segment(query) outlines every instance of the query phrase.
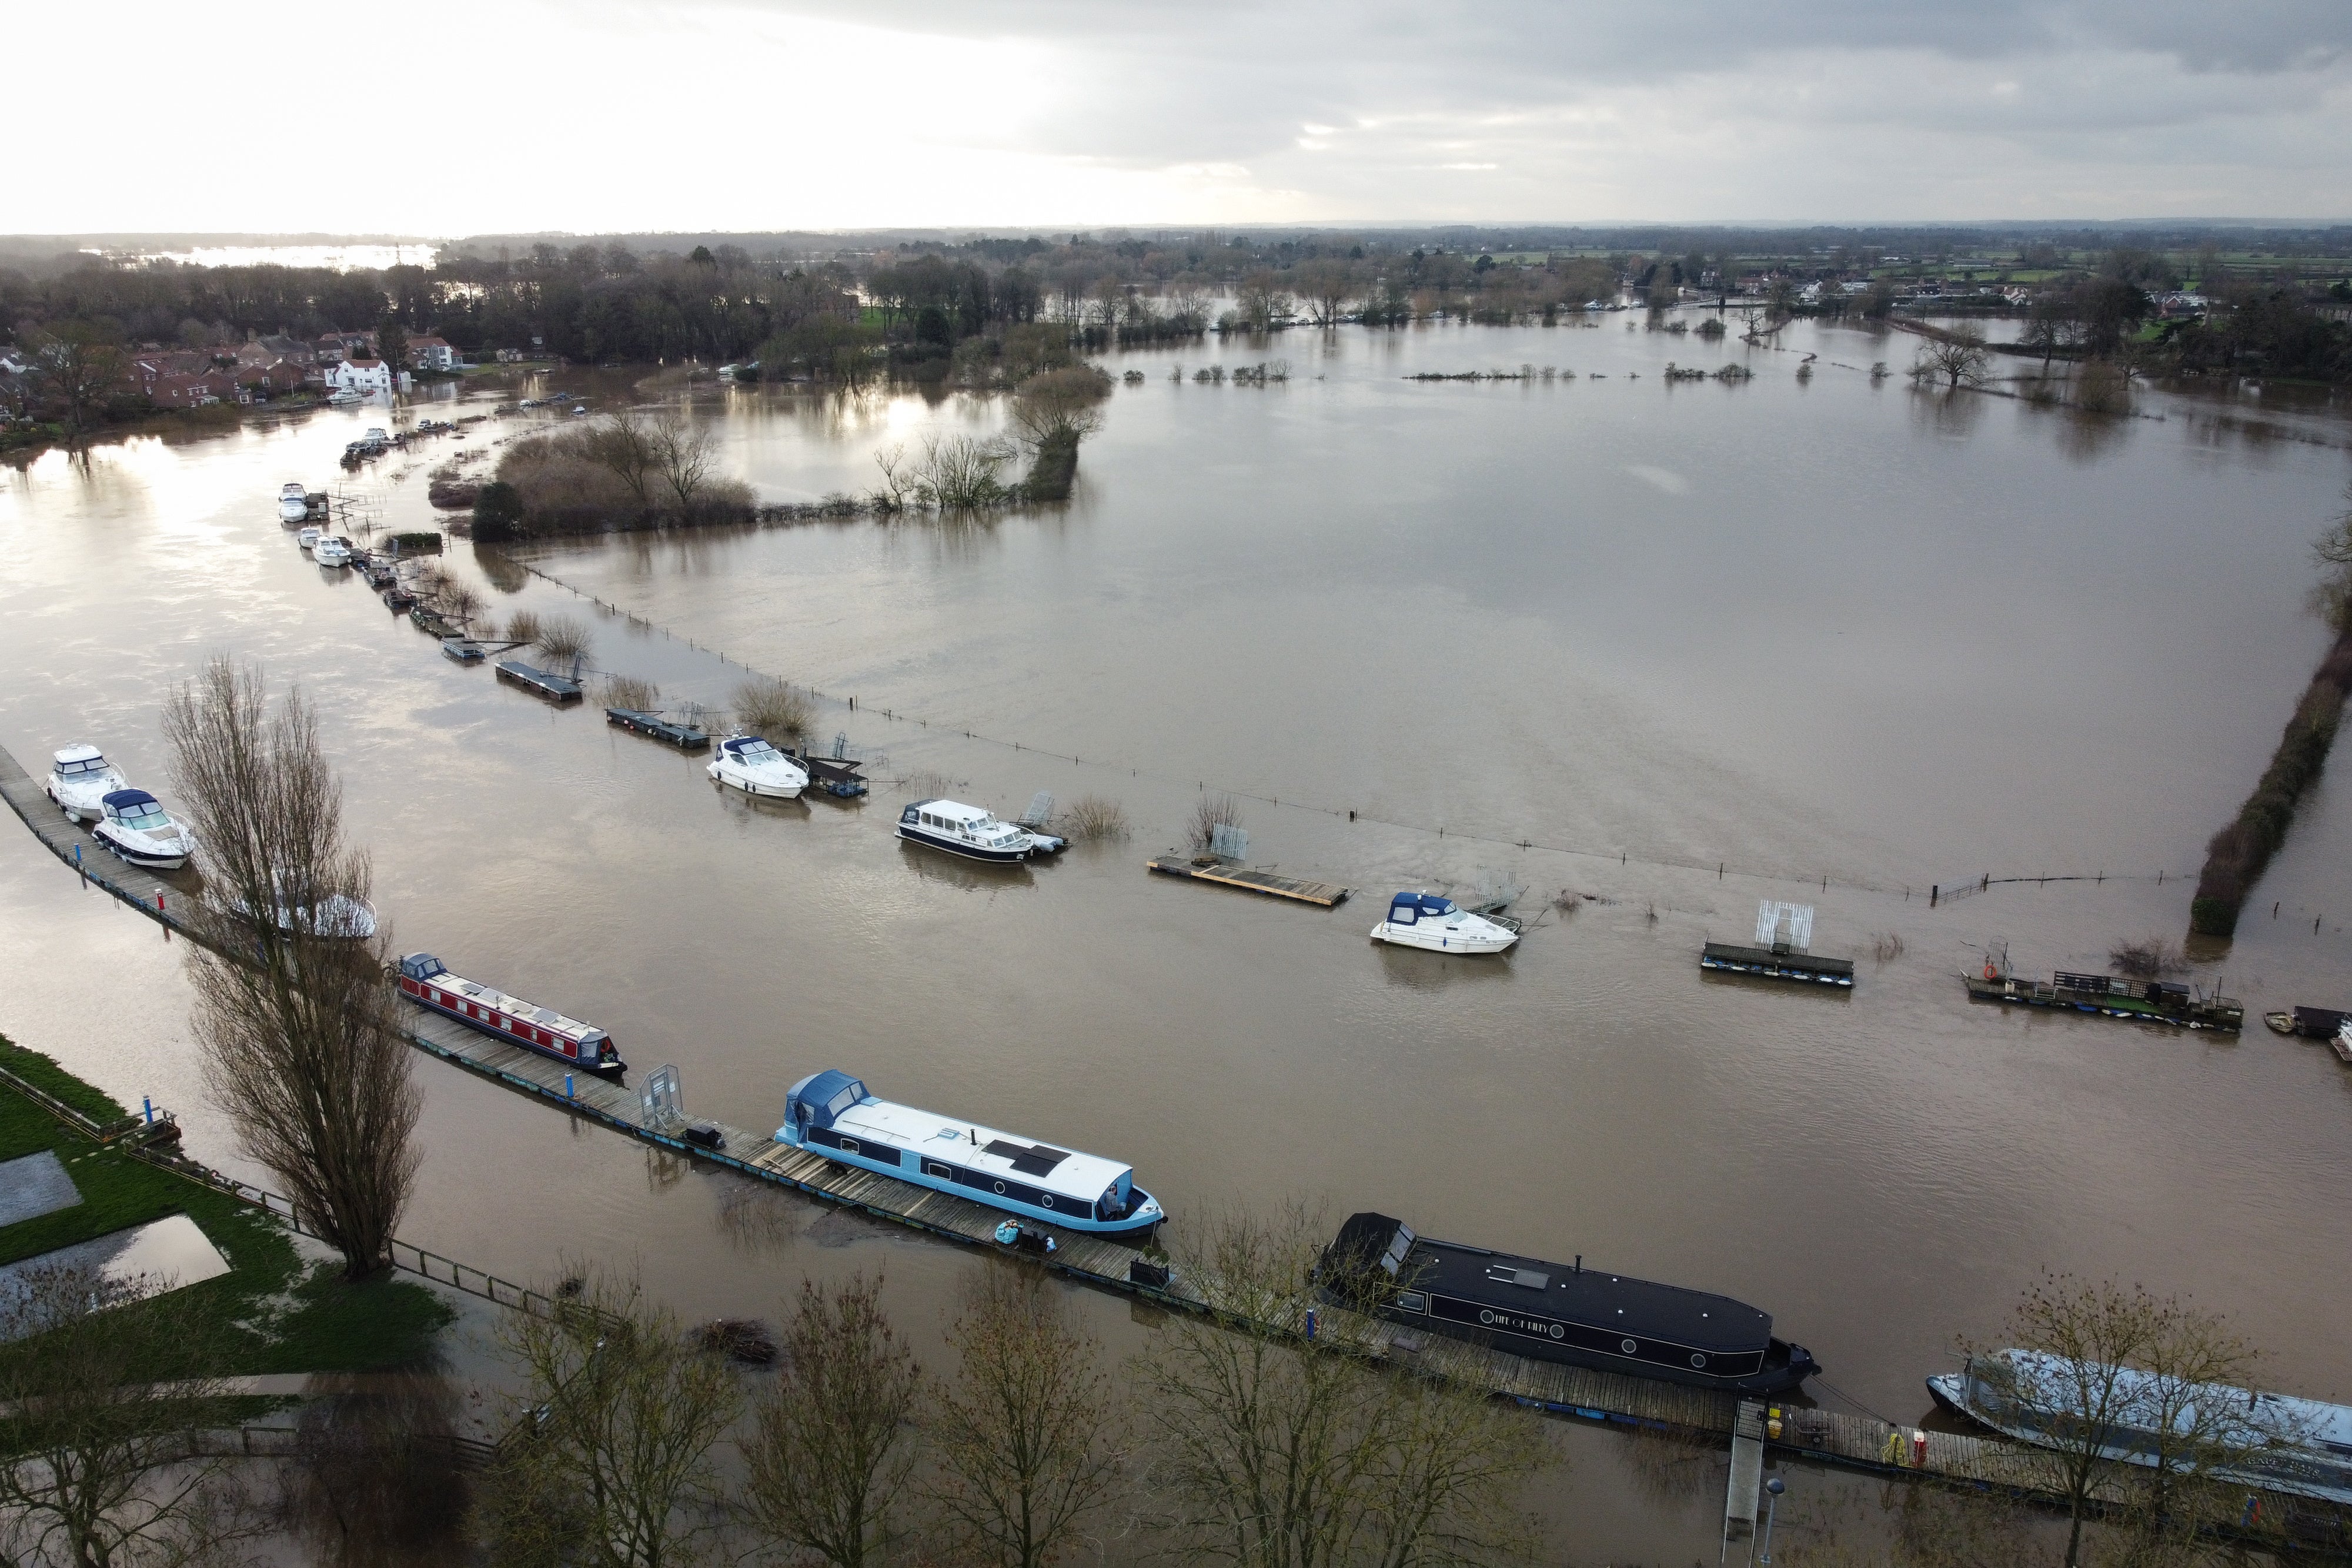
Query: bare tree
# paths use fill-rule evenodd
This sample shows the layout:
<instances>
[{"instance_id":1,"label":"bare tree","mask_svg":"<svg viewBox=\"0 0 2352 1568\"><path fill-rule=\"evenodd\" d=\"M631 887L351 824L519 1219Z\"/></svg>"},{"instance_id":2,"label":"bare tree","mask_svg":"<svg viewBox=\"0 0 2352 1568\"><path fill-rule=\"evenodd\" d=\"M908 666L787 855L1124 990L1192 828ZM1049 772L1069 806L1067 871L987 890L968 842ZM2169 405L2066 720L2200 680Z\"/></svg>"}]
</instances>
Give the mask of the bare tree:
<instances>
[{"instance_id":1,"label":"bare tree","mask_svg":"<svg viewBox=\"0 0 2352 1568\"><path fill-rule=\"evenodd\" d=\"M309 1401L299 1417L299 1448L283 1487L287 1516L319 1563L333 1568L387 1568L424 1561L452 1561L463 1556L461 1535L470 1507L469 1476L454 1442L459 1401L453 1383L436 1367L375 1375L363 1390Z\"/></svg>"},{"instance_id":2,"label":"bare tree","mask_svg":"<svg viewBox=\"0 0 2352 1568\"><path fill-rule=\"evenodd\" d=\"M237 667L223 657L172 694L163 716L175 785L192 817L210 902L197 906L203 940L187 944L187 963L196 997L194 1022L208 1092L236 1129L245 1148L287 1188L302 1223L342 1253L348 1278L362 1279L388 1266L394 1229L412 1189L419 1157L411 1140L422 1107L384 977L383 938L362 912L372 873L366 854L343 843L341 785L325 761L314 715L298 687L289 687L273 716L258 666Z\"/></svg>"},{"instance_id":3,"label":"bare tree","mask_svg":"<svg viewBox=\"0 0 2352 1568\"><path fill-rule=\"evenodd\" d=\"M499 1340L524 1379L520 1436L503 1447L500 1461L483 1479L481 1521L498 1563L523 1568L586 1563L604 1568L661 1568L697 1561L713 1528L721 1497L713 1450L742 1408L741 1392L724 1357L694 1346L674 1313L647 1301L635 1276L589 1270L579 1292L545 1315L519 1312L500 1320Z\"/></svg>"},{"instance_id":4,"label":"bare tree","mask_svg":"<svg viewBox=\"0 0 2352 1568\"><path fill-rule=\"evenodd\" d=\"M1063 1553L1089 1513L1104 1501L1120 1473L1122 1455L1110 1385L1098 1365L1099 1343L1078 1327L1040 1270L990 1264L966 1282L963 1310L948 1336L962 1355L959 1376L938 1388L930 1403L941 1474L931 1493L955 1561L1000 1568L1041 1568Z\"/></svg>"},{"instance_id":5,"label":"bare tree","mask_svg":"<svg viewBox=\"0 0 2352 1568\"><path fill-rule=\"evenodd\" d=\"M957 435L945 437L927 435L923 456L917 471L916 491L927 504L948 511L966 511L1003 505L1008 494L997 476L1015 455L1009 443Z\"/></svg>"},{"instance_id":6,"label":"bare tree","mask_svg":"<svg viewBox=\"0 0 2352 1568\"><path fill-rule=\"evenodd\" d=\"M1199 798L1187 831L1188 844L1197 852L1205 853L1212 852L1218 828L1239 827L1243 821L1239 804L1230 795L1208 796L1204 794Z\"/></svg>"},{"instance_id":7,"label":"bare tree","mask_svg":"<svg viewBox=\"0 0 2352 1568\"><path fill-rule=\"evenodd\" d=\"M709 427L695 423L678 409L667 408L653 420L648 432L653 462L679 512L690 512L701 497L717 455L717 441Z\"/></svg>"},{"instance_id":8,"label":"bare tree","mask_svg":"<svg viewBox=\"0 0 2352 1568\"><path fill-rule=\"evenodd\" d=\"M1974 386L1983 382L1990 359L1983 335L1973 328L1963 327L1948 333L1927 338L1920 344L1912 374L1925 382L1944 377L1948 389L1956 389L1963 383Z\"/></svg>"},{"instance_id":9,"label":"bare tree","mask_svg":"<svg viewBox=\"0 0 2352 1568\"><path fill-rule=\"evenodd\" d=\"M77 320L60 321L47 330L35 333L30 340L37 374L42 385L65 402L69 428L79 434L92 411L111 392L121 388L127 362L117 330L110 322Z\"/></svg>"},{"instance_id":10,"label":"bare tree","mask_svg":"<svg viewBox=\"0 0 2352 1568\"><path fill-rule=\"evenodd\" d=\"M1251 274L1241 281L1237 293L1237 305L1244 322L1252 332L1265 332L1291 314L1293 299L1280 275L1270 271L1261 271Z\"/></svg>"},{"instance_id":11,"label":"bare tree","mask_svg":"<svg viewBox=\"0 0 2352 1568\"><path fill-rule=\"evenodd\" d=\"M1354 268L1346 261L1338 259L1310 262L1293 270L1311 324L1327 329L1339 325L1360 287Z\"/></svg>"},{"instance_id":12,"label":"bare tree","mask_svg":"<svg viewBox=\"0 0 2352 1568\"><path fill-rule=\"evenodd\" d=\"M1160 1523L1199 1558L1263 1568L1344 1568L1352 1564L1469 1564L1525 1560L1534 1548L1532 1525L1512 1507L1525 1483L1555 1459L1538 1419L1471 1389L1367 1365L1362 1318L1310 1284L1321 1228L1295 1207L1269 1224L1237 1215L1213 1216L1192 1228L1203 1243L1179 1264L1205 1295L1206 1313L1172 1320L1138 1370L1159 1444L1168 1503ZM1310 1307L1321 1317L1314 1341L1302 1333Z\"/></svg>"},{"instance_id":13,"label":"bare tree","mask_svg":"<svg viewBox=\"0 0 2352 1568\"><path fill-rule=\"evenodd\" d=\"M458 623L461 629L469 629L471 621L482 612L483 604L480 595L470 584L460 582L452 587L440 598L444 611Z\"/></svg>"},{"instance_id":14,"label":"bare tree","mask_svg":"<svg viewBox=\"0 0 2352 1568\"><path fill-rule=\"evenodd\" d=\"M2252 1368L2252 1351L2213 1315L2145 1290L2046 1273L2023 1293L2008 1323L2006 1346L1996 1352L1969 1350L1966 1374L1977 1396L2034 1428L2040 1445L2053 1453L2071 1522L2064 1561L2070 1568L2081 1563L2084 1521L2102 1506L2119 1505L2136 1515L2131 1527L2141 1539L2179 1537L2189 1477L2243 1460L2280 1437L2249 1418L2253 1401L2215 1400L2211 1389L2239 1386ZM2116 1457L2117 1448L2135 1444L2146 1453L2145 1466L2126 1468Z\"/></svg>"},{"instance_id":15,"label":"bare tree","mask_svg":"<svg viewBox=\"0 0 2352 1568\"><path fill-rule=\"evenodd\" d=\"M0 1406L9 1416L0 1426L0 1562L111 1568L185 1561L201 1548L250 1530L225 1461L200 1455L194 1434L235 1424L226 1383L212 1373L230 1349L210 1318L138 1300L156 1281L110 1281L92 1269L36 1267L22 1275L16 1298L0 1314Z\"/></svg>"},{"instance_id":16,"label":"bare tree","mask_svg":"<svg viewBox=\"0 0 2352 1568\"><path fill-rule=\"evenodd\" d=\"M777 1383L755 1406L755 1430L743 1445L746 1470L741 1508L748 1522L766 1539L816 1557L836 1568L860 1568L877 1559L888 1535L889 1515L918 1458L908 1430L922 1379L909 1349L890 1325L879 1303L880 1281L855 1277L833 1288L806 1281L784 1332L785 1365Z\"/></svg>"},{"instance_id":17,"label":"bare tree","mask_svg":"<svg viewBox=\"0 0 2352 1568\"><path fill-rule=\"evenodd\" d=\"M1100 430L1102 422L1100 405L1112 388L1108 375L1089 366L1073 366L1032 376L1015 391L1008 416L1020 443L1033 451L1065 442L1071 445Z\"/></svg>"},{"instance_id":18,"label":"bare tree","mask_svg":"<svg viewBox=\"0 0 2352 1568\"><path fill-rule=\"evenodd\" d=\"M651 484L657 468L655 433L635 410L623 409L600 421L588 434L589 451L622 481L641 508L652 507Z\"/></svg>"}]
</instances>

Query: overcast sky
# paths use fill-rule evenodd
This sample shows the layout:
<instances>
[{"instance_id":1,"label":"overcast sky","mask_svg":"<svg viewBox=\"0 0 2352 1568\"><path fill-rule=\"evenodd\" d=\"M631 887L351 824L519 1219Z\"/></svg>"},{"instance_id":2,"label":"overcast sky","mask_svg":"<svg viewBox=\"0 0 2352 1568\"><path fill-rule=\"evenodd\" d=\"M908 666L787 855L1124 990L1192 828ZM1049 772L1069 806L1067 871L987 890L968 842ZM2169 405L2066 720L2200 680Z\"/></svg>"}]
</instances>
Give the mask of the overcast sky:
<instances>
[{"instance_id":1,"label":"overcast sky","mask_svg":"<svg viewBox=\"0 0 2352 1568\"><path fill-rule=\"evenodd\" d=\"M9 17L15 158L0 214L6 232L506 232L1380 221L1870 220L2182 216L2352 217L2352 0L1845 0L1588 4L1585 0L862 0L473 1L459 6L131 3L103 7L22 5Z\"/></svg>"}]
</instances>

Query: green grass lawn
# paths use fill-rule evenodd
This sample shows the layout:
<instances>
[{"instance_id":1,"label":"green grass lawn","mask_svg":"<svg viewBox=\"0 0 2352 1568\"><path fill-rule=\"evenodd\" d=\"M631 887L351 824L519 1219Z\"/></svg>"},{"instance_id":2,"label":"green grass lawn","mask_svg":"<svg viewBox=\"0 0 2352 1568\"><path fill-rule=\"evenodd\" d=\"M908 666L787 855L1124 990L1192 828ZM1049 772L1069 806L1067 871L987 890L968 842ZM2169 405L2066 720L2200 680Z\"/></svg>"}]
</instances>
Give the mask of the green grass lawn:
<instances>
[{"instance_id":1,"label":"green grass lawn","mask_svg":"<svg viewBox=\"0 0 2352 1568\"><path fill-rule=\"evenodd\" d=\"M343 1282L340 1264L307 1262L283 1223L215 1190L91 1142L0 1080L0 1161L51 1149L83 1197L78 1206L0 1228L0 1265L179 1213L194 1221L231 1266L231 1272L122 1311L204 1317L225 1328L228 1364L158 1368L158 1378L201 1373L218 1375L379 1370L417 1361L453 1313L431 1290L389 1274L357 1286ZM45 1057L0 1039L0 1066L102 1122L123 1115L123 1109Z\"/></svg>"}]
</instances>

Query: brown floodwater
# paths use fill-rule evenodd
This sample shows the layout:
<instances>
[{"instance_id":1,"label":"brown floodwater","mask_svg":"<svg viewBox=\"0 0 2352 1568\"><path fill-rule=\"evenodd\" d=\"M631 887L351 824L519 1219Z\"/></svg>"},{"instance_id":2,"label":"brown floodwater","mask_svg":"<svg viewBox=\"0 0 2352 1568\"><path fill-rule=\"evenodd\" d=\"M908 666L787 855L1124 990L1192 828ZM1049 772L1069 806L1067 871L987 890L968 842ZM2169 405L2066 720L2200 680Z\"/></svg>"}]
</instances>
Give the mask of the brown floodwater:
<instances>
[{"instance_id":1,"label":"brown floodwater","mask_svg":"<svg viewBox=\"0 0 2352 1568\"><path fill-rule=\"evenodd\" d=\"M884 1093L1127 1159L1176 1214L1289 1200L1397 1212L1425 1231L1724 1291L1769 1309L1845 1397L1894 1419L1916 1419L1958 1335L1990 1336L2041 1268L2136 1280L2222 1311L2267 1352L2273 1386L2352 1400L2340 1307L2352 1282L2352 1075L2321 1047L2252 1029L2240 1040L1970 1006L1957 977L2003 942L2021 973L2100 967L2118 939L2181 930L2201 846L2252 785L2326 638L2303 609L2310 538L2342 503L2348 432L2327 400L2243 389L2144 392L2137 418L2096 421L1997 396L1927 397L1867 369L1909 360L1904 338L1801 327L1764 351L1634 329L1618 316L1591 329L1430 329L1130 354L1068 506L981 521L843 521L534 548L535 578L456 552L494 608L579 614L595 632L591 664L721 706L750 666L825 692L817 729L887 758L876 770L1016 814L1037 790L1118 800L1132 836L1013 872L946 863L891 836L905 791L751 808L680 756L454 665L354 580L313 567L273 515L282 480L325 484L368 409L176 444L147 439L0 476L0 740L36 770L54 746L93 739L143 785L162 784L161 700L211 652L256 657L312 695L398 944L608 1027L637 1067L676 1062L693 1112L765 1127L793 1078L838 1064ZM571 1256L635 1260L687 1312L765 1312L802 1276L886 1268L903 1316L935 1321L969 1255L659 1158L425 1061L426 1161L405 1236L511 1278L546 1280ZM152 925L79 888L27 833L0 831L0 1030L128 1097L172 1105L205 1156L237 1163L195 1080L178 958ZM2264 1008L2352 1004L2352 794L2337 769L2316 787L2232 946L2203 954L2191 977ZM729 467L776 501L869 488L877 449L999 428L987 399L702 390ZM1606 1434L1583 1433L1550 1500L1580 1561L1701 1555L1719 1523L1720 1468L1659 1466ZM1398 887L1468 888L1490 870L1524 885L1533 929L1508 956L1472 961L1375 946L1364 935ZM1239 795L1253 861L1360 890L1329 913L1147 876L1205 792ZM1701 977L1699 944L1747 936L1761 897L1816 904L1816 949L1861 958L1851 996ZM443 441L362 474L387 525L427 526L424 472L462 449ZM1090 1317L1120 1351L1149 1340L1124 1301L1088 1295ZM1286 382L1201 384L1192 372L1281 358ZM2010 883L1930 909L1926 891L1992 875L2104 880ZM1747 384L1666 382L1666 362L1752 365ZM1526 365L1536 380L1427 383L1405 376ZM621 377L565 372L565 390L625 397ZM535 426L532 414L474 427L468 448Z\"/></svg>"}]
</instances>

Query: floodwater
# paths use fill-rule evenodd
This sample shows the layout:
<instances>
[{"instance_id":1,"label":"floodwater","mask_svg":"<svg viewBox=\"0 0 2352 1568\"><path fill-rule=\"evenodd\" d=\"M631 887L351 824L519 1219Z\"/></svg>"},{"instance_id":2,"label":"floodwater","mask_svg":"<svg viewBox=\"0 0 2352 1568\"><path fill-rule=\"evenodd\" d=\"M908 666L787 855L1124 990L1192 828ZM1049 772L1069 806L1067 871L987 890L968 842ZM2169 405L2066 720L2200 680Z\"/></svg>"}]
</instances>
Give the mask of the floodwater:
<instances>
[{"instance_id":1,"label":"floodwater","mask_svg":"<svg viewBox=\"0 0 2352 1568\"><path fill-rule=\"evenodd\" d=\"M369 410L179 445L146 440L0 479L0 740L29 765L82 737L158 784L163 695L215 650L257 657L312 695L399 945L609 1028L635 1064L677 1063L691 1112L770 1126L792 1079L837 1064L887 1094L1128 1160L1179 1217L1225 1205L1383 1208L1430 1233L1724 1291L1763 1306L1829 1369L1822 1398L1915 1420L1958 1335L1993 1336L2014 1295L2045 1267L2192 1294L2266 1349L2272 1386L2352 1401L2339 1308L2352 1284L2352 1076L2322 1048L2252 1028L2240 1040L1971 1006L1957 977L2003 942L2020 974L2100 967L2118 939L2181 931L2200 852L2257 776L2326 638L2302 609L2311 538L2342 504L2349 431L2327 402L2242 389L2144 392L2137 417L2095 421L1998 396L1915 393L1906 338L1800 326L1770 350L1633 329L1618 316L1595 328L1354 332L1132 354L1066 507L983 521L847 521L534 548L535 577L457 551L494 607L578 614L595 630L592 664L719 706L751 667L824 692L817 729L887 758L875 771L1017 814L1037 790L1118 800L1132 836L1013 872L946 863L891 836L905 790L757 808L715 794L699 763L457 668L356 581L312 567L273 517L283 479L322 485ZM765 1312L802 1276L886 1268L901 1314L927 1324L950 1301L967 1254L667 1162L424 1061L426 1162L405 1237L511 1278L545 1281L571 1256L634 1259L688 1312ZM81 891L26 833L0 832L0 1029L130 1098L171 1104L201 1154L235 1160L194 1079L177 958L150 924ZM2233 946L2204 954L2190 977L2263 1009L2352 1003L2352 796L2340 768L2318 785ZM775 501L869 488L877 448L998 428L985 399L700 392L730 469ZM1663 1482L1615 1438L1583 1433L1551 1500L1579 1562L1702 1554L1719 1523L1720 1468ZM1492 872L1522 885L1533 929L1507 957L1473 961L1376 947L1364 936L1398 887L1467 889ZM1329 913L1147 876L1205 792L1238 798L1254 862L1360 890ZM1815 950L1861 958L1850 996L1701 977L1700 943L1748 937L1761 897L1815 904ZM363 476L388 525L425 525L424 476L446 443ZM1086 1298L1115 1349L1149 1340L1120 1301ZM1192 372L1279 358L1287 382L1202 384ZM1667 382L1666 362L1752 365L1752 382ZM1989 876L2013 881L1930 908L1927 891ZM1529 381L1406 381L1529 364ZM566 372L565 390L625 396L621 379Z\"/></svg>"}]
</instances>

